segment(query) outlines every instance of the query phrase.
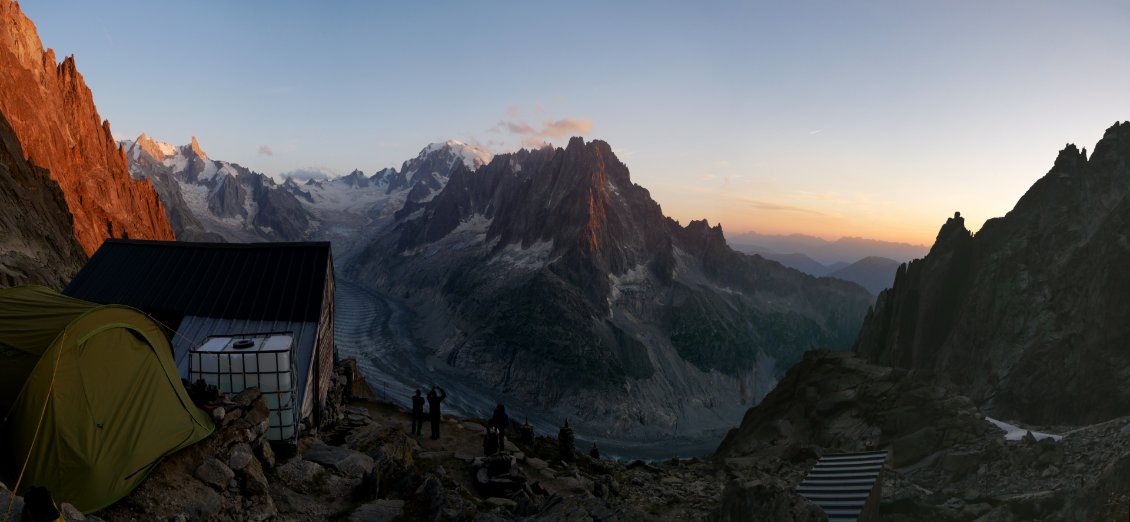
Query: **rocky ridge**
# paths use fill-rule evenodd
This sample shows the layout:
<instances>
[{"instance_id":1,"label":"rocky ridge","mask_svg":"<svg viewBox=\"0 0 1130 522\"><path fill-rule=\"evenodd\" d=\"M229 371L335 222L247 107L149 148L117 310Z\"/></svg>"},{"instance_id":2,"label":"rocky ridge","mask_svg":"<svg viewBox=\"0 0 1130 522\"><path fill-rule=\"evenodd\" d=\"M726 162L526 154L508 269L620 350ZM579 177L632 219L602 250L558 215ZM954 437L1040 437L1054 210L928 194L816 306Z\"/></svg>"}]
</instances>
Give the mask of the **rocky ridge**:
<instances>
[{"instance_id":1,"label":"rocky ridge","mask_svg":"<svg viewBox=\"0 0 1130 522\"><path fill-rule=\"evenodd\" d=\"M0 109L30 162L44 169L61 189L68 208L73 217L73 234L88 256L108 237L173 240L174 236L159 198L147 183L134 181L129 176L124 156L111 136L109 124L98 116L91 92L76 68L74 58L68 57L58 64L52 49L44 50L33 23L23 14L16 1L0 0Z\"/></svg>"},{"instance_id":2,"label":"rocky ridge","mask_svg":"<svg viewBox=\"0 0 1130 522\"><path fill-rule=\"evenodd\" d=\"M967 230L959 213L946 222L927 256L899 268L893 288L881 294L863 326L854 350L870 361L907 368L933 369L946 376L990 414L1037 424L1087 424L1130 415L1130 391L1122 384L1130 373L1130 354L1123 349L1130 341L1130 303L1124 298L1130 290L1130 246L1124 232L1130 224L1130 121L1109 127L1090 156L1071 144L1061 151L1050 171L1035 183L1005 217L989 220L976 235Z\"/></svg>"}]
</instances>

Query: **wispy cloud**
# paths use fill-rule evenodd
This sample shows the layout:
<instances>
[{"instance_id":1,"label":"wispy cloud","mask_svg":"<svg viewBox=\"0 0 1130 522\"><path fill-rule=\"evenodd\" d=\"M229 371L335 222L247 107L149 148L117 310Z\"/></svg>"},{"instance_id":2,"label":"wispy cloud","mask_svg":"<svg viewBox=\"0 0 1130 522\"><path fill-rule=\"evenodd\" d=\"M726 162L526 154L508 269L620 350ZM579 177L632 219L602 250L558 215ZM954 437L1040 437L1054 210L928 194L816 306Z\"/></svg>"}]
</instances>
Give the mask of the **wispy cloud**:
<instances>
[{"instance_id":1,"label":"wispy cloud","mask_svg":"<svg viewBox=\"0 0 1130 522\"><path fill-rule=\"evenodd\" d=\"M547 144L550 139L559 140L576 135L588 135L594 126L591 118L566 118L554 120L543 120L539 126L531 125L523 115L529 112L517 106L512 106L507 108L504 119L500 121L490 130L518 136L525 147L539 147ZM541 114L544 110L539 103L532 111L534 115Z\"/></svg>"},{"instance_id":2,"label":"wispy cloud","mask_svg":"<svg viewBox=\"0 0 1130 522\"><path fill-rule=\"evenodd\" d=\"M758 210L773 212L777 212L800 213L828 217L828 214L815 210L798 206L786 205L756 200L745 200L746 204Z\"/></svg>"},{"instance_id":3,"label":"wispy cloud","mask_svg":"<svg viewBox=\"0 0 1130 522\"><path fill-rule=\"evenodd\" d=\"M586 118L578 120L569 118L565 118L557 121L548 121L544 123L541 132L542 135L558 139L569 136L587 134L592 128L592 122L591 118Z\"/></svg>"},{"instance_id":4,"label":"wispy cloud","mask_svg":"<svg viewBox=\"0 0 1130 522\"><path fill-rule=\"evenodd\" d=\"M811 135L815 135L820 133L823 132L824 129L815 129L817 130L812 130L807 134Z\"/></svg>"},{"instance_id":5,"label":"wispy cloud","mask_svg":"<svg viewBox=\"0 0 1130 522\"><path fill-rule=\"evenodd\" d=\"M273 152L272 148L267 145L260 145L258 148L258 154L262 155L273 156Z\"/></svg>"}]
</instances>

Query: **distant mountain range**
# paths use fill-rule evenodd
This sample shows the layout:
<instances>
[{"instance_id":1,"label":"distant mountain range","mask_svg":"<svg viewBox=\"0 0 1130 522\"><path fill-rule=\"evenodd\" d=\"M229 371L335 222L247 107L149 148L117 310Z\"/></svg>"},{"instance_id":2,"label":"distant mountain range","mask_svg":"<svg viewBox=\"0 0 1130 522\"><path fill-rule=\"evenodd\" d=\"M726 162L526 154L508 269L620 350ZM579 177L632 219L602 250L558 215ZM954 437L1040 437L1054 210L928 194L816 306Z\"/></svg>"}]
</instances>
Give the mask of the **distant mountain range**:
<instances>
[{"instance_id":1,"label":"distant mountain range","mask_svg":"<svg viewBox=\"0 0 1130 522\"><path fill-rule=\"evenodd\" d=\"M817 237L797 234L789 235L766 235L747 232L734 235L729 242L736 250L757 255L814 276L822 277L827 276L855 282L874 294L890 287L894 280L896 270L900 264L925 255L927 246L850 237L829 241Z\"/></svg>"},{"instance_id":2,"label":"distant mountain range","mask_svg":"<svg viewBox=\"0 0 1130 522\"><path fill-rule=\"evenodd\" d=\"M731 234L728 240L732 247L742 252L773 255L786 254L802 254L822 265L837 269L843 267L835 266L840 263L850 264L870 256L882 257L894 260L900 263L924 256L929 249L928 245L918 245L854 237L843 237L832 242L818 237L799 234L783 235L770 235L751 232Z\"/></svg>"},{"instance_id":3,"label":"distant mountain range","mask_svg":"<svg viewBox=\"0 0 1130 522\"><path fill-rule=\"evenodd\" d=\"M119 142L128 159L130 173L137 179L148 179L167 205L168 216L180 240L195 241L295 241L315 238L333 241L337 257L347 256L363 243L367 234L379 229L408 201L419 202L430 198L445 184L455 164L475 169L490 160L490 154L477 148L454 140L425 148L418 157L404 162L401 169L386 168L369 175L357 170L346 176L329 179L313 176L300 183L297 177L289 177L283 183L234 163L209 158L195 138L187 145L176 146L155 140L142 133L137 139Z\"/></svg>"}]
</instances>

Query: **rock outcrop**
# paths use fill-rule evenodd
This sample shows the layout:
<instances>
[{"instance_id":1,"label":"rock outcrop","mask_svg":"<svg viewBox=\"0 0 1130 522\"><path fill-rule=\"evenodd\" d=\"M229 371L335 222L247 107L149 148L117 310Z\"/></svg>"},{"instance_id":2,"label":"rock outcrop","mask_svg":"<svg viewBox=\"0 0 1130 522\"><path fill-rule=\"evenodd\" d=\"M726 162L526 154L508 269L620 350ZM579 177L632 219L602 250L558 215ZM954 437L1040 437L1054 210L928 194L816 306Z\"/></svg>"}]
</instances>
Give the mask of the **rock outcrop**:
<instances>
[{"instance_id":1,"label":"rock outcrop","mask_svg":"<svg viewBox=\"0 0 1130 522\"><path fill-rule=\"evenodd\" d=\"M771 475L759 491L792 490L822 455L847 451L886 450L890 452L881 480L880 512L884 521L946 520L995 521L1124 520L1128 516L1130 477L1130 416L1084 427L1016 428L987 418L944 377L925 370L908 370L868 364L847 353L811 352L787 373L775 390L747 414L741 425L727 436L712 459L720 468L747 472L746 483L760 471ZM718 511L722 512L758 491L746 486L742 496L728 493L742 482L729 484ZM784 494L760 505L793 510L800 506Z\"/></svg>"},{"instance_id":2,"label":"rock outcrop","mask_svg":"<svg viewBox=\"0 0 1130 522\"><path fill-rule=\"evenodd\" d=\"M28 284L41 284L60 290L81 267L85 260L83 251L75 239L71 217L61 190L44 170L26 161L19 143L4 115L0 112L0 208L14 210L0 212L0 273L0 287Z\"/></svg>"},{"instance_id":3,"label":"rock outcrop","mask_svg":"<svg viewBox=\"0 0 1130 522\"><path fill-rule=\"evenodd\" d=\"M953 386L924 371L911 371L867 364L852 354L814 351L805 354L803 361L791 368L773 391L758 405L748 411L739 427L730 432L716 451L715 458L726 459L774 452L786 454L798 447L815 446L824 451L867 451L886 448L892 452L890 462L897 467L913 464L936 452L962 442L974 440L990 430L990 425L971 402L955 390Z\"/></svg>"},{"instance_id":4,"label":"rock outcrop","mask_svg":"<svg viewBox=\"0 0 1130 522\"><path fill-rule=\"evenodd\" d=\"M566 148L529 150L498 156L474 173L458 165L441 191L426 201L407 200L390 232L372 242L343 274L394 296L403 296L420 318L419 330L428 349L478 387L512 395L519 404L554 410L577 420L578 434L597 424L602 432L628 437L669 436L680 424L696 431L727 424L772 387L776 364L787 368L811 347L848 348L871 299L864 289L843 281L814 278L765 260L735 252L727 246L721 228L697 220L684 226L665 216L645 188L631 182L627 167L618 160L607 143L573 138Z\"/></svg>"},{"instance_id":5,"label":"rock outcrop","mask_svg":"<svg viewBox=\"0 0 1130 522\"><path fill-rule=\"evenodd\" d=\"M98 116L91 92L76 68L74 58L70 56L58 64L53 50L44 50L33 24L22 12L17 3L6 0L0 2L0 113L4 114L30 162L45 169L61 189L73 219L74 236L88 256L108 237L173 240L174 236L156 192L146 183L131 179L122 152L111 135L109 124Z\"/></svg>"},{"instance_id":6,"label":"rock outcrop","mask_svg":"<svg viewBox=\"0 0 1130 522\"><path fill-rule=\"evenodd\" d=\"M959 213L946 222L928 256L899 268L893 288L882 293L862 329L854 350L870 361L907 368L933 369L947 376L991 415L1039 424L1087 424L1130 414L1130 389L1123 384L1130 373L1130 299L1130 244L1126 232L1130 227L1130 125L1130 121L1111 126L1089 156L1071 144L1061 151L1050 171L1033 185L1005 217L989 220L975 236L968 231Z\"/></svg>"}]
</instances>

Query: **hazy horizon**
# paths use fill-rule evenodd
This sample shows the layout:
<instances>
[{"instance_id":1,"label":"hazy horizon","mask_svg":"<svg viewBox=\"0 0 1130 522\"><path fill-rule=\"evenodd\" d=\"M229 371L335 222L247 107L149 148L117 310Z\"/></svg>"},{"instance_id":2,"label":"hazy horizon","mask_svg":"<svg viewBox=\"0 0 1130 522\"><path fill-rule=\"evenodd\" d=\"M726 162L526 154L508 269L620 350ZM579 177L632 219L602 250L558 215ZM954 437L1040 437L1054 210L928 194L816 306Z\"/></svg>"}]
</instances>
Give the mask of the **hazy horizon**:
<instances>
[{"instance_id":1,"label":"hazy horizon","mask_svg":"<svg viewBox=\"0 0 1130 522\"><path fill-rule=\"evenodd\" d=\"M474 4L321 5L286 2L266 4L123 2L113 7L76 2L22 4L44 43L60 57L73 54L115 136L132 139L142 132L161 141L184 145L195 134L209 155L271 175L314 167L341 175L358 168L369 174L415 156L427 143L458 139L500 153L549 141L559 147L573 134L607 141L668 214L682 222L705 218L729 233L802 234L824 238L855 237L929 245L945 219L959 210L975 232L986 219L1004 215L1069 142L1090 149L1112 123L1130 118L1130 69L1120 66L1130 49L1130 4L1096 1L1064 6L1052 3L996 4L961 2L927 5L894 2L793 4L571 4L567 7L520 3Z\"/></svg>"}]
</instances>

